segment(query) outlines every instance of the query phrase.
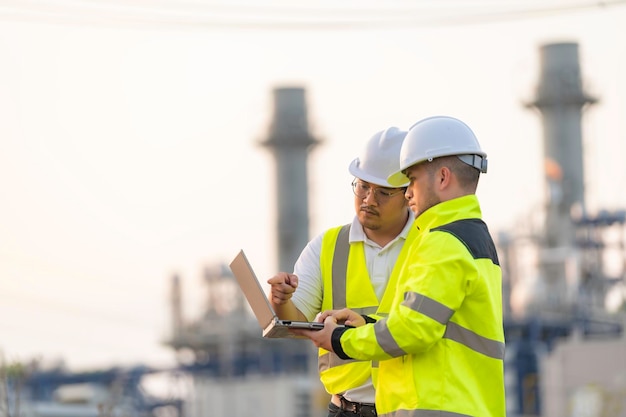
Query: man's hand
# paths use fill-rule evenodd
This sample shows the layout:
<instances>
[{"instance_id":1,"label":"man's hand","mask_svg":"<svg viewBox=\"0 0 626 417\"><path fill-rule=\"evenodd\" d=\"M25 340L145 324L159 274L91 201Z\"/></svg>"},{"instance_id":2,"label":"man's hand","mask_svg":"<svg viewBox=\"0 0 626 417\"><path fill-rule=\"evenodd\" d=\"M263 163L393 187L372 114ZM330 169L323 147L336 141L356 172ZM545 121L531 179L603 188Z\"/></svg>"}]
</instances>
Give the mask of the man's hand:
<instances>
[{"instance_id":1,"label":"man's hand","mask_svg":"<svg viewBox=\"0 0 626 417\"><path fill-rule=\"evenodd\" d=\"M306 337L310 339L314 343L316 347L320 348L320 347L333 353L331 342L331 337L334 330L338 325L335 319L331 316L327 316L324 321L324 328L321 330L312 330L294 329L290 330L293 334Z\"/></svg>"},{"instance_id":2,"label":"man's hand","mask_svg":"<svg viewBox=\"0 0 626 417\"><path fill-rule=\"evenodd\" d=\"M287 303L290 300L298 285L298 276L284 272L279 272L266 282L271 285L270 294L270 300L273 304L280 305Z\"/></svg>"},{"instance_id":3,"label":"man's hand","mask_svg":"<svg viewBox=\"0 0 626 417\"><path fill-rule=\"evenodd\" d=\"M323 312L317 317L317 321L324 322L327 317L333 317L336 323L344 324L348 326L357 327L361 326L366 324L365 319L359 314L349 309L345 308L340 310L328 310Z\"/></svg>"},{"instance_id":4,"label":"man's hand","mask_svg":"<svg viewBox=\"0 0 626 417\"><path fill-rule=\"evenodd\" d=\"M309 338L318 348L322 348L334 353L331 342L331 337L334 330L341 324L345 324L346 326L357 327L366 324L365 319L359 314L346 308L341 310L327 310L321 313L316 318L316 322L324 322L324 329L316 331L308 330L291 330L292 333Z\"/></svg>"}]
</instances>

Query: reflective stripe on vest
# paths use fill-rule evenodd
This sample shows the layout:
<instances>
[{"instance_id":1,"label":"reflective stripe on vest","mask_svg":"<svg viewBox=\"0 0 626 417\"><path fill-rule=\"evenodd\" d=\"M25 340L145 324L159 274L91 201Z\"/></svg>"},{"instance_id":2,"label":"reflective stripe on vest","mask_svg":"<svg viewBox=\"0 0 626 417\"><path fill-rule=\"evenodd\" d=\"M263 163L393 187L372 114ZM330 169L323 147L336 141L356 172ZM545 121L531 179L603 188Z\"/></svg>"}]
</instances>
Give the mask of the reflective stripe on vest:
<instances>
[{"instance_id":1,"label":"reflective stripe on vest","mask_svg":"<svg viewBox=\"0 0 626 417\"><path fill-rule=\"evenodd\" d=\"M349 232L352 225L349 224L342 227L339 232L336 239L332 265L332 299L333 297L332 306L333 309L346 308L346 295L348 259L350 249L349 242Z\"/></svg>"}]
</instances>

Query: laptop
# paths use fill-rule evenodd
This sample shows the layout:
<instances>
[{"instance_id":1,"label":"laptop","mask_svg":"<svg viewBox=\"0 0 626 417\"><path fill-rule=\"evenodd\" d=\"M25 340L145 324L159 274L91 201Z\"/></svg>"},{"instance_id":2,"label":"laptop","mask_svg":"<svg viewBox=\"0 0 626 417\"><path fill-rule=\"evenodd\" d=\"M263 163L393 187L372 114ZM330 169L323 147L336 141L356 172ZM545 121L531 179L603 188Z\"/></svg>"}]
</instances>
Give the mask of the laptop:
<instances>
[{"instance_id":1,"label":"laptop","mask_svg":"<svg viewBox=\"0 0 626 417\"><path fill-rule=\"evenodd\" d=\"M241 250L235 257L230 264L230 268L234 275L252 310L262 330L263 337L268 338L299 338L288 330L291 329L298 329L319 330L324 327L324 323L284 320L279 319L276 315L243 250Z\"/></svg>"}]
</instances>

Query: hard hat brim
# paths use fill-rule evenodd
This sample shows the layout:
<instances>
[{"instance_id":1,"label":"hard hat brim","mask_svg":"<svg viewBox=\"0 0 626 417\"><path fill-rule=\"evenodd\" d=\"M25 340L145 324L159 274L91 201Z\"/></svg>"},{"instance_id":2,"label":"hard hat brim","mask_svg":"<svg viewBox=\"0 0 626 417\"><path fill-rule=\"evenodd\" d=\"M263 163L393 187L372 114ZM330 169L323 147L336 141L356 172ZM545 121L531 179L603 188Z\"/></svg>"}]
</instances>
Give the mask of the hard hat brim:
<instances>
[{"instance_id":1,"label":"hard hat brim","mask_svg":"<svg viewBox=\"0 0 626 417\"><path fill-rule=\"evenodd\" d=\"M405 177L405 181L402 182L398 185L393 185L385 178L380 178L367 173L359 168L359 158L355 158L349 166L349 172L355 177L369 183L377 185L382 187L395 188L405 187L408 183L408 178Z\"/></svg>"},{"instance_id":2,"label":"hard hat brim","mask_svg":"<svg viewBox=\"0 0 626 417\"><path fill-rule=\"evenodd\" d=\"M387 182L393 187L395 188L400 187L404 187L408 186L409 182L409 178L405 175L404 175L402 171L398 171L398 172L392 174L387 178Z\"/></svg>"}]
</instances>

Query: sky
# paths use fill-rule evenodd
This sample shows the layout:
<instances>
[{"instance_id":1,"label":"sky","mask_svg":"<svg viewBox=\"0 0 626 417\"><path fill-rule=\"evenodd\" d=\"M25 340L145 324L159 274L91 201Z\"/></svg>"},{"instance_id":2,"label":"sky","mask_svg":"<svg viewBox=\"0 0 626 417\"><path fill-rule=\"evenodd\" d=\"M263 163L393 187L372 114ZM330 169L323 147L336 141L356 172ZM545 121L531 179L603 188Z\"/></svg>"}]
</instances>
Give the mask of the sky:
<instances>
[{"instance_id":1,"label":"sky","mask_svg":"<svg viewBox=\"0 0 626 417\"><path fill-rule=\"evenodd\" d=\"M173 352L162 343L171 333L169 282L174 274L181 276L185 316L190 320L200 313L204 299L203 267L229 261L243 247L261 277L270 277L276 270L274 157L257 144L268 136L274 87L304 87L311 133L323 142L309 156L310 236L351 220L354 212L348 165L371 135L391 125L406 129L419 119L441 113L457 117L471 125L489 159L489 172L482 177L478 192L485 219L495 235L524 226L541 208L544 193L540 116L522 105L533 98L540 70L539 48L554 42L578 42L584 89L600 100L584 112L583 127L587 203L590 210L626 208L626 174L626 2L558 1L398 1L379 3L368 1L240 2L152 0L138 1L0 0L0 351L7 360L61 361L74 370L138 364L165 366L174 362Z\"/></svg>"}]
</instances>

